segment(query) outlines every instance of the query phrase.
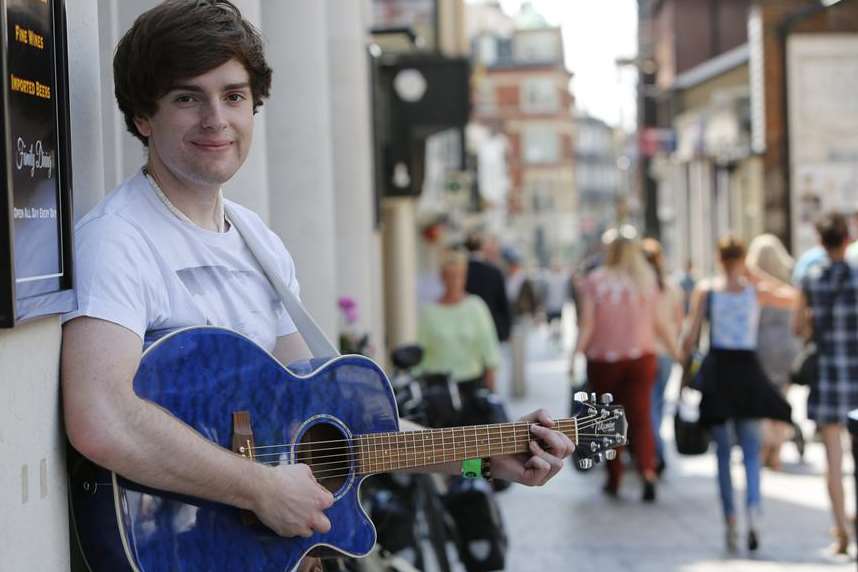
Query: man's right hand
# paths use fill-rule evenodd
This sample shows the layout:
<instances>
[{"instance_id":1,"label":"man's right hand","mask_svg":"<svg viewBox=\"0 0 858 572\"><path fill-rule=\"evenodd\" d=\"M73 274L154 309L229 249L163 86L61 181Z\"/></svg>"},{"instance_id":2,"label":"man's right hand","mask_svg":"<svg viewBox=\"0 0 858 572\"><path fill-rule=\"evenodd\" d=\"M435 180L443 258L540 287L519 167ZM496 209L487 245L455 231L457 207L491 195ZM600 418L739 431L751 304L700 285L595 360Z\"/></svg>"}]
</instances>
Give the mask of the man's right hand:
<instances>
[{"instance_id":1,"label":"man's right hand","mask_svg":"<svg viewBox=\"0 0 858 572\"><path fill-rule=\"evenodd\" d=\"M299 536L307 538L315 532L327 533L332 525L323 512L334 503L333 495L318 483L307 464L285 465L274 468L260 466L261 470L260 484L256 489L252 509L262 522L280 536L288 537Z\"/></svg>"}]
</instances>

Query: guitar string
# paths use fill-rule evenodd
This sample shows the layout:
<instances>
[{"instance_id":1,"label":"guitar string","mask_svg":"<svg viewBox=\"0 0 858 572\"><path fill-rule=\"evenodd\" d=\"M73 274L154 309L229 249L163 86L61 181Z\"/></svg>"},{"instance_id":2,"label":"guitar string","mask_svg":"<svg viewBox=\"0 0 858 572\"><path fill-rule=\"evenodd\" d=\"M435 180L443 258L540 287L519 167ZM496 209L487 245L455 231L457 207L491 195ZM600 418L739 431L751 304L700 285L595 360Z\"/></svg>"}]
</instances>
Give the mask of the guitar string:
<instances>
[{"instance_id":1,"label":"guitar string","mask_svg":"<svg viewBox=\"0 0 858 572\"><path fill-rule=\"evenodd\" d=\"M417 463L412 467L418 467L458 461L462 460L453 454L453 458L447 459L448 453L438 453L432 451L406 452L390 455L382 459L374 459L370 456L364 455L362 464L359 452L350 452L341 456L345 458L333 461L307 463L317 478L334 478L326 473L341 471L345 469L344 465L350 465L354 464L370 466L377 465L383 468L390 464L392 465L385 470L391 470L395 468L391 463L400 464L399 468L410 468L412 463ZM505 447L491 456L523 453L527 451L510 444L511 449L507 451ZM287 461L282 462L274 461L264 461L259 464L274 466L283 464L290 465ZM350 470L343 474L350 474ZM474 455L480 455L476 451Z\"/></svg>"},{"instance_id":2,"label":"guitar string","mask_svg":"<svg viewBox=\"0 0 858 572\"><path fill-rule=\"evenodd\" d=\"M433 448L439 445L443 447L460 444L462 436L469 439L463 446L473 446L471 439L494 445L507 439L530 434L529 428L519 428L515 431L481 435L477 432L474 436L466 435L459 436L451 433L436 433L429 435L424 432L403 432L399 433L362 435L352 439L322 442L303 443L293 447L289 445L269 446L263 447L267 449L281 447L282 450L263 453L258 453L253 457L260 458L274 456L280 456L286 453L300 454L306 452L317 454L329 451L340 451L344 448L357 445L368 448L375 446L393 445L396 450L403 446L408 446L425 448L428 444ZM604 434L581 432L592 424L583 424L576 433L576 437L608 437ZM340 446L319 448L319 443L338 443ZM396 442L401 438L405 443ZM258 446L255 450L264 448Z\"/></svg>"},{"instance_id":3,"label":"guitar string","mask_svg":"<svg viewBox=\"0 0 858 572\"><path fill-rule=\"evenodd\" d=\"M446 449L452 446L454 450L461 441L443 439L439 442L433 439L415 439L408 442L400 443L395 441L373 444L358 443L356 448L353 444L339 447L312 450L314 460L336 459L353 454L352 449L359 448L364 449L364 453L370 455L374 453L387 454L399 454L399 451L406 450L410 446L416 451L417 447L424 451L433 452ZM476 443L472 442L461 444L462 449L486 447L493 448L508 442L510 437L514 440L529 437L529 432L500 436L490 436L484 439L478 439ZM290 453L288 449L282 451L258 454L253 457L259 459L274 457L280 458ZM587 441L610 436L602 433L578 433L579 445L582 437ZM336 451L334 454L318 455L319 452ZM372 451L372 446L383 447L381 451ZM342 449L351 449L346 452Z\"/></svg>"},{"instance_id":4,"label":"guitar string","mask_svg":"<svg viewBox=\"0 0 858 572\"><path fill-rule=\"evenodd\" d=\"M444 429L430 429L422 431L408 431L360 434L350 439L342 439L293 444L285 443L250 447L252 451L282 447L305 448L314 448L318 451L317 446L321 444L349 443L357 439L371 439L379 440L396 435L419 434L423 432L437 432L436 435L450 435L456 439L455 430L462 430L465 438L464 432L481 431L486 431L499 428L502 432L508 430L514 431L521 430L529 431L533 423L515 423L509 424L503 423L499 424L478 425ZM566 429L575 429L574 417L568 419L556 420L554 430L562 432ZM577 424L577 429L588 428L592 423L585 422L592 419L600 420L600 416L583 417Z\"/></svg>"},{"instance_id":5,"label":"guitar string","mask_svg":"<svg viewBox=\"0 0 858 572\"><path fill-rule=\"evenodd\" d=\"M446 457L449 453L443 452L449 443L440 443L440 452L438 443L427 443L424 441L420 443L412 443L414 451L408 451L407 444L405 449L400 448L398 443L393 443L394 447L379 451L374 451L368 448L362 451L365 458L370 462L374 461L373 457L379 454L389 457L394 455L398 457L421 456L425 459L430 457L434 458L441 456L443 462L447 462ZM307 464L317 467L334 464L340 465L347 459L360 455L361 451L350 450L331 455L316 456ZM501 455L527 451L516 447L517 443L509 443L503 439L498 442L486 442L466 445L462 447L466 452L468 448L475 448L473 455L480 456L479 448L484 447L494 448L500 445L501 449L497 454ZM585 437L584 442L597 439L600 437L604 438L605 434L595 434L583 433L579 437ZM528 433L523 433L514 436L514 440L528 439ZM259 461L265 464L278 464L282 461L289 462L285 460L279 459L270 461ZM255 458L275 456L281 454L270 453L258 456ZM508 451L503 450L508 446L512 446L514 450ZM470 456L470 453L465 453L465 456ZM383 463L383 458L378 461ZM335 459L333 462L328 459Z\"/></svg>"},{"instance_id":6,"label":"guitar string","mask_svg":"<svg viewBox=\"0 0 858 572\"><path fill-rule=\"evenodd\" d=\"M445 428L428 429L424 431L452 432L456 430L460 430L473 431L474 429L483 430L490 428L499 428L502 430L508 429L512 430L525 428L529 429L534 423L503 423ZM389 432L362 434L358 437L383 437L394 435L413 433L420 433L420 431L399 431L397 432ZM255 446L250 449L254 450L285 446L290 446L290 443L284 443L262 446ZM338 440L317 441L312 443L313 445L320 444L337 443L349 440L347 439L336 439ZM564 426L575 420L573 417L567 419L555 420L555 423ZM582 421L597 418L595 417L586 417L578 421L579 428ZM555 430L558 430L555 425Z\"/></svg>"},{"instance_id":7,"label":"guitar string","mask_svg":"<svg viewBox=\"0 0 858 572\"><path fill-rule=\"evenodd\" d=\"M391 466L384 460L373 461L372 459L366 460L362 463L356 458L357 454L352 454L348 462L349 465L356 465L354 470L342 467L343 461L338 462L336 467L323 470L313 470L314 477L321 479L330 479L350 476L351 474L362 475L367 475L389 472L396 469L403 469L418 468L441 463L453 462L458 459L435 461L434 457L432 462L419 461L416 457L413 460L406 457L403 464L397 467ZM500 455L515 454L522 451L513 450L499 453ZM260 463L268 465L276 465L279 463L273 462ZM311 469L322 465L323 464L310 464ZM402 458L396 460L402 463Z\"/></svg>"},{"instance_id":8,"label":"guitar string","mask_svg":"<svg viewBox=\"0 0 858 572\"><path fill-rule=\"evenodd\" d=\"M356 441L368 446L387 443L390 439L402 439L410 442L413 441L441 441L444 445L448 441L454 445L464 439L468 441L475 439L480 440L485 438L502 440L514 435L521 433L530 434L530 427L504 428L499 432L490 432L487 426L477 426L477 432L470 427L460 435L443 430L411 431L359 435L351 439L343 440L321 441L297 444L294 448L299 449L309 449L316 453L331 450L338 450ZM291 448L290 444L253 447L252 451L282 447ZM332 444L333 442L339 446L319 448L318 444ZM272 454L280 454L280 452L272 453L259 453L254 456L259 457ZM563 428L554 428L563 433ZM296 452L304 452L300 450Z\"/></svg>"},{"instance_id":9,"label":"guitar string","mask_svg":"<svg viewBox=\"0 0 858 572\"><path fill-rule=\"evenodd\" d=\"M356 440L358 446L365 449L367 454L373 454L371 448L388 445L383 453L389 453L391 449L397 451L409 446L415 449L434 451L439 447L445 448L451 445L454 447L461 442L456 435L446 434L437 434L430 437L426 435L419 436L422 432L391 433L392 440L373 439L368 442L362 442L360 438L349 441L343 440L338 442L343 444L339 447L313 448L314 443L307 443L305 448L314 454L315 459L320 459L336 458L349 455L351 451L342 452L344 448L354 448ZM516 439L529 436L530 432L528 428L522 431L514 431L514 433L475 435L477 443L469 442L463 444L462 448L487 446L494 447L511 438ZM256 454L254 458L279 457L290 452L290 447L286 446L283 451ZM608 437L604 434L579 432L575 435L579 438L594 437ZM319 456L318 453L337 450L337 454ZM408 442L402 443L396 441L401 435ZM300 455L303 451L293 451L294 454ZM404 437L411 434L410 438Z\"/></svg>"}]
</instances>

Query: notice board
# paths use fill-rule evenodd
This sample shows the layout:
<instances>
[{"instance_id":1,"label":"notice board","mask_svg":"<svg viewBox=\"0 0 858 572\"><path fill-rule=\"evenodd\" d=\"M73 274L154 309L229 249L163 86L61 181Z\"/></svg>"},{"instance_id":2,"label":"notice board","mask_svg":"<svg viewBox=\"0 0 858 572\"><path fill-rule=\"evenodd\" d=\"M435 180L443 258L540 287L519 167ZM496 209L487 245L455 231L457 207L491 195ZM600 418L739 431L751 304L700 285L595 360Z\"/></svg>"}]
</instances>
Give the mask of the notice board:
<instances>
[{"instance_id":1,"label":"notice board","mask_svg":"<svg viewBox=\"0 0 858 572\"><path fill-rule=\"evenodd\" d=\"M0 175L6 190L0 197L0 219L3 223L0 239L0 327L11 327L21 321L49 314L63 313L74 309L72 254L72 204L66 29L63 0L0 0L3 33L2 66L3 75L2 124Z\"/></svg>"}]
</instances>

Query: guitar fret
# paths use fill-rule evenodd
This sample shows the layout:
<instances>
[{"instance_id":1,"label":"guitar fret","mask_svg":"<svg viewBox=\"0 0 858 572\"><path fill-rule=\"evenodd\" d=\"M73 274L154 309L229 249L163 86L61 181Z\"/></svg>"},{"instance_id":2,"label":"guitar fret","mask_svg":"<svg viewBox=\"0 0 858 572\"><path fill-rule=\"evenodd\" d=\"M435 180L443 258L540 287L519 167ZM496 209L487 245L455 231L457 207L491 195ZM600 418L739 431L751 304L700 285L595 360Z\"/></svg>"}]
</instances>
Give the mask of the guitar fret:
<instances>
[{"instance_id":1,"label":"guitar fret","mask_svg":"<svg viewBox=\"0 0 858 572\"><path fill-rule=\"evenodd\" d=\"M401 433L396 436L396 444L397 466L402 468L403 464L402 453L402 449L404 441L404 435L405 434Z\"/></svg>"},{"instance_id":2,"label":"guitar fret","mask_svg":"<svg viewBox=\"0 0 858 572\"><path fill-rule=\"evenodd\" d=\"M375 473L375 453L373 440L374 436L372 435L367 435L367 451L369 454L369 473Z\"/></svg>"}]
</instances>

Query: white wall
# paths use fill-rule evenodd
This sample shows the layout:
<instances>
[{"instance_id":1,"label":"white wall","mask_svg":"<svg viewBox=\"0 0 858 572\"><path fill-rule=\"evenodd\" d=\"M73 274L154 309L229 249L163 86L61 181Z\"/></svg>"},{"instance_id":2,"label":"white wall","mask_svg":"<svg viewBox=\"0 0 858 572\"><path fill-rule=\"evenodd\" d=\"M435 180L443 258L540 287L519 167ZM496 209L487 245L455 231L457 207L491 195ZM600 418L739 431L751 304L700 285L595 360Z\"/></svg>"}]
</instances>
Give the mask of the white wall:
<instances>
[{"instance_id":1,"label":"white wall","mask_svg":"<svg viewBox=\"0 0 858 572\"><path fill-rule=\"evenodd\" d=\"M335 219L331 117L331 88L329 84L326 7L324 2L263 2L262 7L263 31L266 35L268 60L274 70L271 99L267 104L268 177L270 213L269 224L283 239L295 260L302 289L300 296L322 329L331 335L337 332L337 275L335 245L336 228Z\"/></svg>"},{"instance_id":2,"label":"white wall","mask_svg":"<svg viewBox=\"0 0 858 572\"><path fill-rule=\"evenodd\" d=\"M383 312L380 297L376 298L373 290L380 290L381 256L380 233L374 229L375 216L372 162L371 110L368 57L366 46L364 3L327 0L327 19L329 84L336 87L331 91L331 110L333 173L336 225L336 258L338 285L337 295L350 297L357 302L359 318L354 330L360 333L370 332L372 347L384 349Z\"/></svg>"},{"instance_id":3,"label":"white wall","mask_svg":"<svg viewBox=\"0 0 858 572\"><path fill-rule=\"evenodd\" d=\"M69 540L65 462L65 439L61 427L59 384L60 323L58 317L48 317L21 325L11 330L0 330L0 457L2 461L0 473L0 571L36 570L62 571L69 569ZM70 99L71 111L73 174L76 209L87 209L96 201L103 184L98 27L93 24L98 21L97 0L67 0L69 32Z\"/></svg>"}]
</instances>

